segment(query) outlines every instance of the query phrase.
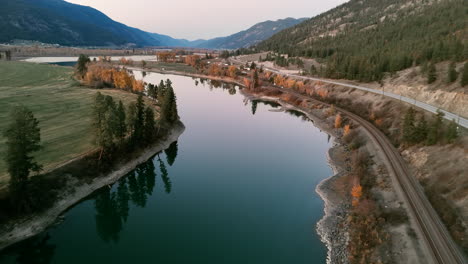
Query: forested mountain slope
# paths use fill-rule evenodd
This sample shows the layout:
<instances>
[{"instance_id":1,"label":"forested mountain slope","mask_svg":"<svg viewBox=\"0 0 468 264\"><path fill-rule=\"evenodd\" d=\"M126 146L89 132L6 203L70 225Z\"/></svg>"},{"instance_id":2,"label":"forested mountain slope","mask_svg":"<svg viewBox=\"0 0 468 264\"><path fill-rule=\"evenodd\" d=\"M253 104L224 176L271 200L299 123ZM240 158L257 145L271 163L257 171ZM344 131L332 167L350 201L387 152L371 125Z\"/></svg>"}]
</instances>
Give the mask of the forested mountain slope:
<instances>
[{"instance_id":1,"label":"forested mountain slope","mask_svg":"<svg viewBox=\"0 0 468 264\"><path fill-rule=\"evenodd\" d=\"M447 60L463 61L468 59L468 50L467 46L468 36L468 1L464 0L351 0L351 1L320 15L279 33L258 45L256 49L269 50L296 56L315 58L326 65L323 69L322 75L332 78L344 78L365 81L380 80L385 72L394 72L427 62L434 63Z\"/></svg>"},{"instance_id":2,"label":"forested mountain slope","mask_svg":"<svg viewBox=\"0 0 468 264\"><path fill-rule=\"evenodd\" d=\"M160 41L147 33L138 29L129 27L125 25L112 20L104 14L95 9L88 7L69 3L62 0L2 0L0 11L0 42L8 42L15 39L30 40L65 45L88 46L103 46L132 44L154 46L159 45Z\"/></svg>"}]
</instances>

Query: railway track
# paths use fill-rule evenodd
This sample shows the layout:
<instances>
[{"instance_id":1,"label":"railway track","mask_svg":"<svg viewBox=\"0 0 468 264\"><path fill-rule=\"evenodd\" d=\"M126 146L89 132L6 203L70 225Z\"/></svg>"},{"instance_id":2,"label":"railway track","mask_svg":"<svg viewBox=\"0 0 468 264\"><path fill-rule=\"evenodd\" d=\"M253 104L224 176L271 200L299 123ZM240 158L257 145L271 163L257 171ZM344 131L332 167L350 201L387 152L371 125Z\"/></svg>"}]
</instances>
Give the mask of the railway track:
<instances>
[{"instance_id":1,"label":"railway track","mask_svg":"<svg viewBox=\"0 0 468 264\"><path fill-rule=\"evenodd\" d=\"M422 240L429 249L433 263L444 264L461 264L468 263L463 254L451 237L448 231L438 215L435 211L425 195L421 186L414 176L410 174L405 161L381 131L364 119L348 111L334 107L339 111L356 121L365 128L376 144L381 150L386 158L390 173L398 184L402 191L409 212L415 220L420 232Z\"/></svg>"}]
</instances>

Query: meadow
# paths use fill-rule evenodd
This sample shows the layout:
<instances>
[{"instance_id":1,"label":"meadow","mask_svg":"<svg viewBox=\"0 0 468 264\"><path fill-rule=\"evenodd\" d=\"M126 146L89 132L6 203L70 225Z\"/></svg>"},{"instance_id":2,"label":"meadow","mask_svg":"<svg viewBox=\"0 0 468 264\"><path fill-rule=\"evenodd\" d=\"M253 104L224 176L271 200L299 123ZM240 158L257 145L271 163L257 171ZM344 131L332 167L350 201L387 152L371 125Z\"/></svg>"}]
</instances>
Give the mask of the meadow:
<instances>
[{"instance_id":1,"label":"meadow","mask_svg":"<svg viewBox=\"0 0 468 264\"><path fill-rule=\"evenodd\" d=\"M72 159L76 158L94 149L91 125L92 105L94 96L97 90L82 86L73 77L73 68L50 65L21 62L12 62L0 61L0 132L0 187L2 191L7 185L9 178L5 161L6 141L2 134L10 122L10 113L14 106L23 105L31 110L40 123L42 149L34 154L37 161L44 166L44 172L49 171ZM123 91L107 89L99 90L103 94L113 96L115 100L122 100L126 106L131 101L136 100L136 95Z\"/></svg>"}]
</instances>

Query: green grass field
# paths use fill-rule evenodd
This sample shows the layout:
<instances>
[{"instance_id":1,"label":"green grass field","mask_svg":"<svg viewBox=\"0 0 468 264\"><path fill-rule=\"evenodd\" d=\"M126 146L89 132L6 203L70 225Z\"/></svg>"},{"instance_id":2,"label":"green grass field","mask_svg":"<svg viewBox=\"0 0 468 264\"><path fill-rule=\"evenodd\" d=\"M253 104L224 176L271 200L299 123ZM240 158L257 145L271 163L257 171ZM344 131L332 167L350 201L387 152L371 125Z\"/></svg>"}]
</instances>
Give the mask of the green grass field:
<instances>
[{"instance_id":1,"label":"green grass field","mask_svg":"<svg viewBox=\"0 0 468 264\"><path fill-rule=\"evenodd\" d=\"M91 121L92 103L96 90L80 86L72 77L73 68L49 65L18 62L0 62L0 132L4 131L10 121L10 110L17 105L23 105L29 108L40 122L41 134L43 149L36 153L35 157L44 167L45 172L69 160L79 156L94 149L90 125ZM6 150L5 139L1 132L0 137L0 189L5 188L9 178L6 169L6 165L3 158ZM102 93L113 96L115 100L121 100L126 104L137 99L136 95L122 91L114 90L98 90Z\"/></svg>"}]
</instances>

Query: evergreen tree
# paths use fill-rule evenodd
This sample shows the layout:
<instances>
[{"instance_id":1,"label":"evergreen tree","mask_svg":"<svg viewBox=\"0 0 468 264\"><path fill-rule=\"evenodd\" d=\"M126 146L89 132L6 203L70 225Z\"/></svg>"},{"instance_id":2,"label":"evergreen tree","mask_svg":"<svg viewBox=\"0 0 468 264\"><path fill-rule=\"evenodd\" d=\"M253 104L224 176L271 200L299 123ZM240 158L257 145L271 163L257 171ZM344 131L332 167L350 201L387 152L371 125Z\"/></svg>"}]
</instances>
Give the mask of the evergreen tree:
<instances>
[{"instance_id":1,"label":"evergreen tree","mask_svg":"<svg viewBox=\"0 0 468 264\"><path fill-rule=\"evenodd\" d=\"M90 60L89 56L82 54L79 57L76 67L77 74L82 78L83 78L87 71L87 65L90 61Z\"/></svg>"},{"instance_id":2,"label":"evergreen tree","mask_svg":"<svg viewBox=\"0 0 468 264\"><path fill-rule=\"evenodd\" d=\"M150 83L148 86L148 96L152 98L153 98L153 100L157 98L158 94L158 86Z\"/></svg>"},{"instance_id":3,"label":"evergreen tree","mask_svg":"<svg viewBox=\"0 0 468 264\"><path fill-rule=\"evenodd\" d=\"M144 136L147 143L150 143L154 140L155 136L155 131L156 125L155 120L155 116L154 112L152 108L148 106L145 110L145 115L144 132Z\"/></svg>"},{"instance_id":4,"label":"evergreen tree","mask_svg":"<svg viewBox=\"0 0 468 264\"><path fill-rule=\"evenodd\" d=\"M449 66L448 73L448 83L452 83L456 81L458 73L457 72L455 66L455 62L451 62Z\"/></svg>"},{"instance_id":5,"label":"evergreen tree","mask_svg":"<svg viewBox=\"0 0 468 264\"><path fill-rule=\"evenodd\" d=\"M403 132L402 138L403 142L408 143L414 143L416 127L415 126L415 112L413 108L411 108L413 107L409 108L405 115L403 123L403 129L402 134Z\"/></svg>"},{"instance_id":6,"label":"evergreen tree","mask_svg":"<svg viewBox=\"0 0 468 264\"><path fill-rule=\"evenodd\" d=\"M121 141L124 139L127 132L126 121L126 114L124 106L121 100L119 100L119 102L117 110L117 115L118 121L116 133L117 138L121 139L119 140Z\"/></svg>"},{"instance_id":7,"label":"evergreen tree","mask_svg":"<svg viewBox=\"0 0 468 264\"><path fill-rule=\"evenodd\" d=\"M449 143L453 143L458 137L458 126L454 119L452 120L449 125L447 129L446 138Z\"/></svg>"},{"instance_id":8,"label":"evergreen tree","mask_svg":"<svg viewBox=\"0 0 468 264\"><path fill-rule=\"evenodd\" d=\"M468 83L468 63L467 61L464 65L462 73L461 84L462 87L466 86Z\"/></svg>"},{"instance_id":9,"label":"evergreen tree","mask_svg":"<svg viewBox=\"0 0 468 264\"><path fill-rule=\"evenodd\" d=\"M39 123L30 110L22 106L14 108L11 115L12 121L8 126L3 135L6 137L6 143L7 147L5 159L7 165L7 169L10 176L9 188L11 200L19 211L31 211L31 201L34 197L29 198L28 193L28 181L31 171L38 172L43 168L36 162L31 154L41 149L40 142L41 138L40 133Z\"/></svg>"},{"instance_id":10,"label":"evergreen tree","mask_svg":"<svg viewBox=\"0 0 468 264\"><path fill-rule=\"evenodd\" d=\"M441 111L437 111L437 113L436 117L429 128L427 139L427 144L429 145L433 145L439 142L441 136L441 132L443 121L444 112L443 114Z\"/></svg>"},{"instance_id":11,"label":"evergreen tree","mask_svg":"<svg viewBox=\"0 0 468 264\"><path fill-rule=\"evenodd\" d=\"M106 144L104 128L104 124L106 120L106 113L107 109L106 104L106 98L99 92L97 92L95 98L94 97L93 114L93 118L92 125L94 132L95 142L100 148L101 146L101 155L104 150L104 148Z\"/></svg>"},{"instance_id":12,"label":"evergreen tree","mask_svg":"<svg viewBox=\"0 0 468 264\"><path fill-rule=\"evenodd\" d=\"M164 98L166 89L166 85L165 85L163 80L161 80L159 85L158 87L157 94L157 98L160 105L161 105Z\"/></svg>"},{"instance_id":13,"label":"evergreen tree","mask_svg":"<svg viewBox=\"0 0 468 264\"><path fill-rule=\"evenodd\" d=\"M137 120L136 115L137 111L136 108L136 104L135 102L131 102L128 107L127 110L127 117L126 121L127 125L127 130L130 134L131 138L133 138L135 133L134 128L135 128L136 118Z\"/></svg>"},{"instance_id":14,"label":"evergreen tree","mask_svg":"<svg viewBox=\"0 0 468 264\"><path fill-rule=\"evenodd\" d=\"M255 70L253 76L253 83L252 85L254 89L258 87L259 85L259 78L257 70Z\"/></svg>"},{"instance_id":15,"label":"evergreen tree","mask_svg":"<svg viewBox=\"0 0 468 264\"><path fill-rule=\"evenodd\" d=\"M437 79L436 68L434 64L435 63L430 63L427 74L427 80L428 84L430 84L434 83Z\"/></svg>"},{"instance_id":16,"label":"evergreen tree","mask_svg":"<svg viewBox=\"0 0 468 264\"><path fill-rule=\"evenodd\" d=\"M415 142L418 143L423 142L426 140L427 140L428 129L428 125L424 115L422 115L416 127Z\"/></svg>"},{"instance_id":17,"label":"evergreen tree","mask_svg":"<svg viewBox=\"0 0 468 264\"><path fill-rule=\"evenodd\" d=\"M136 117L134 125L134 132L133 139L138 142L143 139L144 122L145 114L145 106L144 102L143 97L142 95L138 95L137 101L135 105L136 107L136 113L135 117Z\"/></svg>"},{"instance_id":18,"label":"evergreen tree","mask_svg":"<svg viewBox=\"0 0 468 264\"><path fill-rule=\"evenodd\" d=\"M167 123L171 124L178 120L178 113L176 101L176 97L170 81L169 79L166 83L166 89L164 97L162 101L161 110L161 120L163 123Z\"/></svg>"}]
</instances>

